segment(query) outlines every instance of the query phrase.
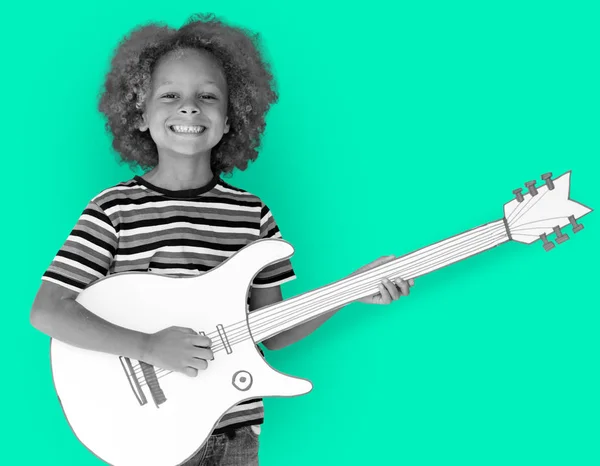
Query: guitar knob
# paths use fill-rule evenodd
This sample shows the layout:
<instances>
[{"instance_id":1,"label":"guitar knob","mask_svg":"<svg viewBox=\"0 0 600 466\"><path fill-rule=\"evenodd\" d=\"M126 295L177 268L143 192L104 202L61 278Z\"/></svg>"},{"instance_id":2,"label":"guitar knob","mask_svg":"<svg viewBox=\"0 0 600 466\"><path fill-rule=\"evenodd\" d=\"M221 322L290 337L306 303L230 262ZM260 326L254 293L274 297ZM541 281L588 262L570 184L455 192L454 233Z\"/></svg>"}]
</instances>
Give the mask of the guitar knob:
<instances>
[{"instance_id":1,"label":"guitar knob","mask_svg":"<svg viewBox=\"0 0 600 466\"><path fill-rule=\"evenodd\" d=\"M547 239L547 235L544 233L540 235L540 237L544 243L543 246L544 250L548 252L549 251L555 247L555 246L552 242Z\"/></svg>"},{"instance_id":2,"label":"guitar knob","mask_svg":"<svg viewBox=\"0 0 600 466\"><path fill-rule=\"evenodd\" d=\"M241 391L245 391L249 390L252 385L253 381L252 375L247 371L242 370L235 373L232 378L232 383L235 388Z\"/></svg>"},{"instance_id":3,"label":"guitar knob","mask_svg":"<svg viewBox=\"0 0 600 466\"><path fill-rule=\"evenodd\" d=\"M524 199L523 195L521 194L522 190L522 188L519 188L512 191L516 196L516 198L518 202L522 202Z\"/></svg>"},{"instance_id":4,"label":"guitar knob","mask_svg":"<svg viewBox=\"0 0 600 466\"><path fill-rule=\"evenodd\" d=\"M572 215L568 217L568 218L573 228L572 229L573 233L576 233L582 230L585 227L581 224L578 224L575 219L574 215Z\"/></svg>"},{"instance_id":5,"label":"guitar knob","mask_svg":"<svg viewBox=\"0 0 600 466\"><path fill-rule=\"evenodd\" d=\"M553 227L553 229L556 235L556 239L555 240L557 244L560 244L568 240L569 238L568 234L563 234L559 226L555 226L557 227Z\"/></svg>"},{"instance_id":6,"label":"guitar knob","mask_svg":"<svg viewBox=\"0 0 600 466\"><path fill-rule=\"evenodd\" d=\"M549 172L544 174L540 177L545 181L546 181L546 186L547 186L549 190L553 190L554 188L555 187L551 178L553 173Z\"/></svg>"},{"instance_id":7,"label":"guitar knob","mask_svg":"<svg viewBox=\"0 0 600 466\"><path fill-rule=\"evenodd\" d=\"M535 186L536 182L535 180L527 182L526 181L525 185L528 189L530 194L533 196L537 195L538 193L538 192Z\"/></svg>"}]
</instances>

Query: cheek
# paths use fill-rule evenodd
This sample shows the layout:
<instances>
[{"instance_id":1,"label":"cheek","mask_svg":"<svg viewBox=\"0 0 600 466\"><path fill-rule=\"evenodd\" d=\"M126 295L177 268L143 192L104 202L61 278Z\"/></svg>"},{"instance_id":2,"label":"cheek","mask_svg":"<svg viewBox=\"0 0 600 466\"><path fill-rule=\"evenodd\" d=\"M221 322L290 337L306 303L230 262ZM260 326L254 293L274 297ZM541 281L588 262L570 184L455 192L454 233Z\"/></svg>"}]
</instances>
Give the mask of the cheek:
<instances>
[{"instance_id":1,"label":"cheek","mask_svg":"<svg viewBox=\"0 0 600 466\"><path fill-rule=\"evenodd\" d=\"M218 116L219 118L224 120L224 119L227 114L227 106L221 102L220 103L205 106L205 107L201 109L206 112L210 112L214 117Z\"/></svg>"},{"instance_id":2,"label":"cheek","mask_svg":"<svg viewBox=\"0 0 600 466\"><path fill-rule=\"evenodd\" d=\"M226 128L228 122L227 117L227 113L221 109L220 109L216 112L216 116L220 124L223 128Z\"/></svg>"},{"instance_id":3,"label":"cheek","mask_svg":"<svg viewBox=\"0 0 600 466\"><path fill-rule=\"evenodd\" d=\"M156 129L165 128L168 115L163 112L158 112L153 115L153 117L151 121L151 126L155 128Z\"/></svg>"}]
</instances>

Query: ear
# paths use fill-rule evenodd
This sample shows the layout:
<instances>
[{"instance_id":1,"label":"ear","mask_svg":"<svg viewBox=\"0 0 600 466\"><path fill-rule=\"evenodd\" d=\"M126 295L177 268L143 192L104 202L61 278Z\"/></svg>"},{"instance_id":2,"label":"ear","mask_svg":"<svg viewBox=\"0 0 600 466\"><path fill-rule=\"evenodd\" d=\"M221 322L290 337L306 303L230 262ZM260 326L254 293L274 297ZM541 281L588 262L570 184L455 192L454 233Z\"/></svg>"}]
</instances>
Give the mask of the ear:
<instances>
[{"instance_id":1,"label":"ear","mask_svg":"<svg viewBox=\"0 0 600 466\"><path fill-rule=\"evenodd\" d=\"M229 132L230 128L230 126L228 122L228 117L226 117L225 120L224 134L227 134Z\"/></svg>"},{"instance_id":2,"label":"ear","mask_svg":"<svg viewBox=\"0 0 600 466\"><path fill-rule=\"evenodd\" d=\"M148 130L148 125L146 113L145 111L143 114L142 112L142 122L139 126L139 130L143 132L147 130Z\"/></svg>"}]
</instances>

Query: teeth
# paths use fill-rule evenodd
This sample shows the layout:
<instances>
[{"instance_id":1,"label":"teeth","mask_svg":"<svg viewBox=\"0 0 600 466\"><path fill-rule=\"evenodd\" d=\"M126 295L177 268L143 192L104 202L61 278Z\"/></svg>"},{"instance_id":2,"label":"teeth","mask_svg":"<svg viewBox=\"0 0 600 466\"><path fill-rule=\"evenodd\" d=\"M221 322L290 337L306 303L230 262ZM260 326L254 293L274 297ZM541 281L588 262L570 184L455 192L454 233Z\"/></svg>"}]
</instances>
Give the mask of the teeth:
<instances>
[{"instance_id":1,"label":"teeth","mask_svg":"<svg viewBox=\"0 0 600 466\"><path fill-rule=\"evenodd\" d=\"M206 128L202 126L188 126L178 125L174 125L170 127L176 132L181 133L201 133Z\"/></svg>"}]
</instances>

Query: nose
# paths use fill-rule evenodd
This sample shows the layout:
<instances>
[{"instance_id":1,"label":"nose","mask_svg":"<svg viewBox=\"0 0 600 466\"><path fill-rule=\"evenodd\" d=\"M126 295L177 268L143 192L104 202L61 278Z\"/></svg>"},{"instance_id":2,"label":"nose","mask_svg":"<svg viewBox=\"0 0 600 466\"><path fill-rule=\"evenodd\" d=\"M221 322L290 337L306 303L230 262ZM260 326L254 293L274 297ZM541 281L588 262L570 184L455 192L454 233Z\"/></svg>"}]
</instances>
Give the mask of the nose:
<instances>
[{"instance_id":1,"label":"nose","mask_svg":"<svg viewBox=\"0 0 600 466\"><path fill-rule=\"evenodd\" d=\"M200 111L199 106L192 102L185 102L178 111L178 113L187 115L191 115L199 113Z\"/></svg>"}]
</instances>

